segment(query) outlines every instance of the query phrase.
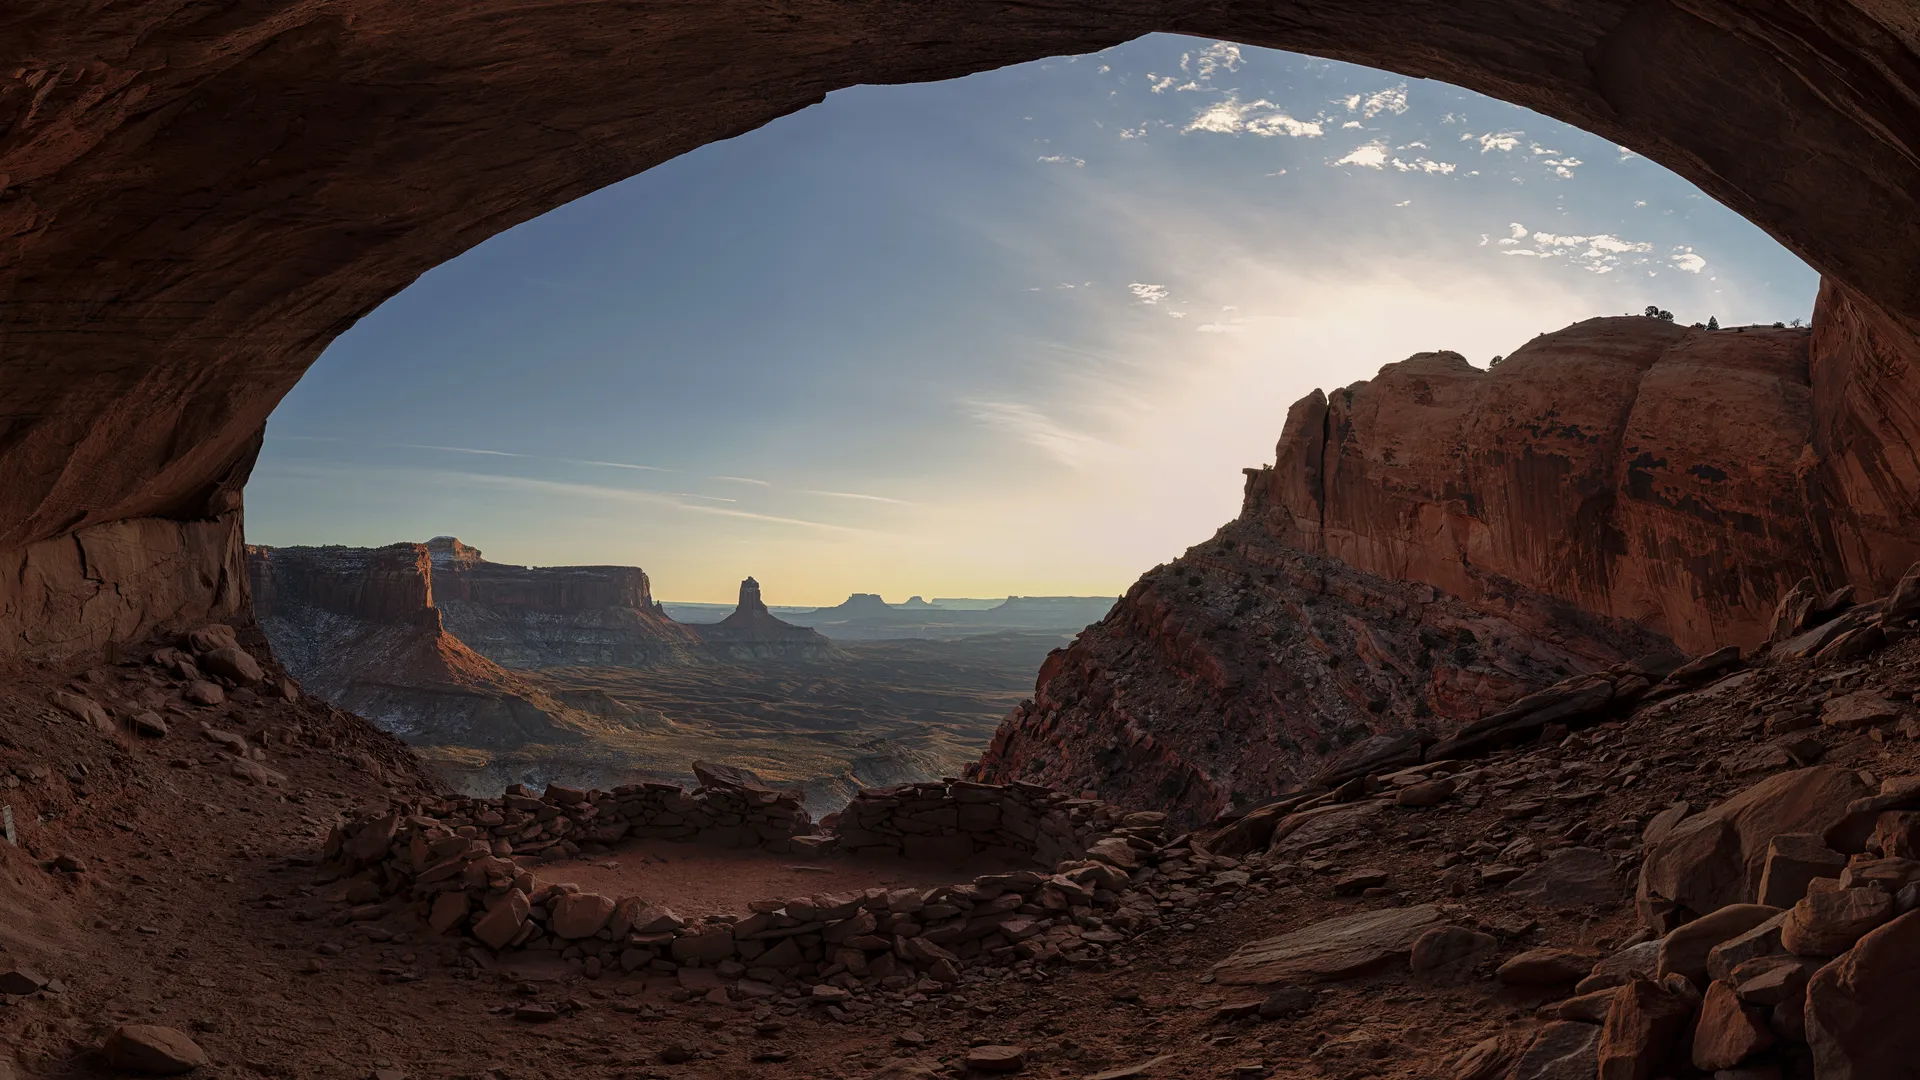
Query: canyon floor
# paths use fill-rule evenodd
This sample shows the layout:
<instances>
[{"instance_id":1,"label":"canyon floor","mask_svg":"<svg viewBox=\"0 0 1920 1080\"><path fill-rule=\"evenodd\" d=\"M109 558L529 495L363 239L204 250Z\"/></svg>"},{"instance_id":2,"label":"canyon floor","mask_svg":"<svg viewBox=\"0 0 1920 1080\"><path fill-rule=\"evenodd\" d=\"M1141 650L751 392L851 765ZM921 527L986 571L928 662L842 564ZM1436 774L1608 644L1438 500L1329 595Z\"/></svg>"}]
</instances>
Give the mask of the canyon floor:
<instances>
[{"instance_id":1,"label":"canyon floor","mask_svg":"<svg viewBox=\"0 0 1920 1080\"><path fill-rule=\"evenodd\" d=\"M1108 947L1075 963L969 967L952 987L855 985L831 1008L793 984L764 999L692 994L675 975L607 973L596 978L552 953L493 957L462 940L437 936L404 910L365 922L352 883L315 875L324 836L346 814L424 795L438 782L394 739L315 699L240 688L210 707L182 700L183 683L140 655L117 664L15 671L0 691L0 769L19 844L0 844L0 1030L16 1077L115 1076L100 1047L118 1024L158 1024L189 1034L211 1059L196 1075L227 1077L771 1077L919 1078L973 1075L968 1060L1038 1077L1476 1077L1470 1047L1514 1047L1566 1006L1575 973L1533 986L1494 973L1517 953L1552 946L1585 965L1649 935L1637 926L1631 889L1645 831L1671 825L1676 802L1696 813L1764 779L1814 761L1859 772L1862 785L1920 772L1911 701L1920 687L1920 641L1908 639L1848 664L1769 663L1589 729L1495 752L1456 771L1452 794L1425 808L1362 790L1352 826L1233 857L1175 838L1132 873L1154 914ZM1360 911L1411 912L1423 904L1491 943L1465 965L1417 976L1390 953L1365 971L1281 988L1221 985L1212 966L1248 943ZM1884 705L1879 722L1856 727L1821 723L1832 702L1867 691ZM593 861L648 858L617 850L539 869L550 880L591 876ZM90 700L117 717L163 716L167 734L137 736L83 707ZM653 884L661 904L681 902L668 877ZM902 879L924 880L926 867L901 868Z\"/></svg>"},{"instance_id":2,"label":"canyon floor","mask_svg":"<svg viewBox=\"0 0 1920 1080\"><path fill-rule=\"evenodd\" d=\"M727 762L804 791L816 815L838 808L860 788L958 774L983 751L1003 716L1033 690L1033 675L1049 652L1068 643L1066 635L1010 631L957 639L837 642L833 658L644 667L570 666L519 672L561 701L601 719L582 741L561 745L531 744L504 751L455 744L420 748L449 781L467 793L494 794L516 781L539 787L551 780L605 788L641 779L685 783L695 759Z\"/></svg>"}]
</instances>

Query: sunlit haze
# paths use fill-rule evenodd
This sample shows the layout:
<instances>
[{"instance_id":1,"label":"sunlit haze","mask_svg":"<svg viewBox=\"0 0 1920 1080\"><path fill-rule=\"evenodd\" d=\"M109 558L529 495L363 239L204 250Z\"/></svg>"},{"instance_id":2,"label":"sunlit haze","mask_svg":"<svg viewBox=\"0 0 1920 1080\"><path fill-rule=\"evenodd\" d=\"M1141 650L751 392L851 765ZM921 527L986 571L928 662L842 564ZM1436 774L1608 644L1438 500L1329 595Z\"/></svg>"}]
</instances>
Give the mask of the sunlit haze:
<instances>
[{"instance_id":1,"label":"sunlit haze","mask_svg":"<svg viewBox=\"0 0 1920 1080\"><path fill-rule=\"evenodd\" d=\"M1554 120L1456 88L1283 53L1156 35L1092 56L1053 59L934 85L853 88L742 137L708 146L502 234L430 273L339 338L275 414L247 496L249 540L269 544L380 544L453 533L507 563L643 565L666 600L723 601L752 573L772 604L831 604L858 590L886 596L1114 595L1236 514L1245 467L1269 462L1288 404L1315 387L1346 385L1418 350L1456 349L1478 365L1578 319L1662 305L1683 321L1774 322L1809 316L1816 275L1764 234L1656 164Z\"/></svg>"}]
</instances>

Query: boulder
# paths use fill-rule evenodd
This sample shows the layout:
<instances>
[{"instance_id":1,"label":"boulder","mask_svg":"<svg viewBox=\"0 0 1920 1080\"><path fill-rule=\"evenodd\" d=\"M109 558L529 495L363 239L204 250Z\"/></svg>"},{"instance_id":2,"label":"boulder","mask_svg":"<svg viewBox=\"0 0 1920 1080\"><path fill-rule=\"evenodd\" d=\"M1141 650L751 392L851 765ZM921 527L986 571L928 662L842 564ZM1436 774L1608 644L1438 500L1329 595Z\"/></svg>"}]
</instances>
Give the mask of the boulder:
<instances>
[{"instance_id":1,"label":"boulder","mask_svg":"<svg viewBox=\"0 0 1920 1080\"><path fill-rule=\"evenodd\" d=\"M518 888L513 888L493 903L492 908L473 925L472 933L480 942L497 951L508 946L519 933L525 924L531 908L527 894Z\"/></svg>"},{"instance_id":2,"label":"boulder","mask_svg":"<svg viewBox=\"0 0 1920 1080\"><path fill-rule=\"evenodd\" d=\"M1823 957L1836 956L1852 947L1865 934L1893 919L1895 898L1874 888L1815 890L1795 905L1782 929L1782 944L1788 952L1798 956Z\"/></svg>"},{"instance_id":3,"label":"boulder","mask_svg":"<svg viewBox=\"0 0 1920 1080\"><path fill-rule=\"evenodd\" d=\"M1644 855L1639 894L1642 919L1657 922L1666 910L1701 915L1731 904L1746 902L1757 893L1770 840L1784 833L1822 834L1847 816L1849 804L1867 793L1855 771L1825 765L1770 776L1723 803L1679 823Z\"/></svg>"},{"instance_id":4,"label":"boulder","mask_svg":"<svg viewBox=\"0 0 1920 1080\"><path fill-rule=\"evenodd\" d=\"M1901 708L1878 692L1864 690L1830 699L1822 705L1821 722L1826 726L1842 730L1855 730L1893 721L1901 715Z\"/></svg>"},{"instance_id":5,"label":"boulder","mask_svg":"<svg viewBox=\"0 0 1920 1080\"><path fill-rule=\"evenodd\" d=\"M1445 918L1434 904L1404 908L1387 908L1328 919L1289 933L1244 945L1211 968L1219 983L1227 985L1273 985L1281 982L1348 978L1405 961L1422 934L1445 923Z\"/></svg>"},{"instance_id":6,"label":"boulder","mask_svg":"<svg viewBox=\"0 0 1920 1080\"><path fill-rule=\"evenodd\" d=\"M1458 785L1452 778L1442 778L1416 783L1402 789L1395 796L1396 805L1409 808L1425 808L1437 805L1453 795Z\"/></svg>"},{"instance_id":7,"label":"boulder","mask_svg":"<svg viewBox=\"0 0 1920 1080\"><path fill-rule=\"evenodd\" d=\"M264 673L257 661L248 653L236 645L217 648L198 657L198 665L205 671L231 680L242 685L249 685L261 681L264 677Z\"/></svg>"},{"instance_id":8,"label":"boulder","mask_svg":"<svg viewBox=\"0 0 1920 1080\"><path fill-rule=\"evenodd\" d=\"M1846 865L1846 856L1825 846L1823 838L1817 834L1800 833L1775 836L1769 842L1755 902L1783 909L1790 907L1806 895L1808 885L1816 878L1838 878Z\"/></svg>"},{"instance_id":9,"label":"boulder","mask_svg":"<svg viewBox=\"0 0 1920 1080\"><path fill-rule=\"evenodd\" d=\"M223 648L238 648L237 634L233 627L223 624L210 624L191 631L186 635L185 645L193 654L204 654Z\"/></svg>"},{"instance_id":10,"label":"boulder","mask_svg":"<svg viewBox=\"0 0 1920 1080\"><path fill-rule=\"evenodd\" d=\"M1496 977L1502 984L1510 986L1533 987L1564 985L1576 982L1589 973L1593 963L1591 955L1570 949L1545 947L1525 951L1503 962L1496 971Z\"/></svg>"},{"instance_id":11,"label":"boulder","mask_svg":"<svg viewBox=\"0 0 1920 1080\"><path fill-rule=\"evenodd\" d=\"M1421 763L1423 744L1422 733L1414 731L1375 735L1363 740L1344 751L1309 781L1309 787L1334 788L1352 780Z\"/></svg>"},{"instance_id":12,"label":"boulder","mask_svg":"<svg viewBox=\"0 0 1920 1080\"><path fill-rule=\"evenodd\" d=\"M1425 974L1457 966L1466 966L1482 956L1490 955L1497 947L1498 940L1490 935L1458 926L1442 926L1427 930L1413 943L1409 958L1410 970L1416 974Z\"/></svg>"},{"instance_id":13,"label":"boulder","mask_svg":"<svg viewBox=\"0 0 1920 1080\"><path fill-rule=\"evenodd\" d=\"M1739 666L1742 658L1740 648L1736 645L1729 645L1697 657L1678 667L1667 676L1668 681L1685 686L1701 685Z\"/></svg>"},{"instance_id":14,"label":"boulder","mask_svg":"<svg viewBox=\"0 0 1920 1080\"><path fill-rule=\"evenodd\" d=\"M1726 979L1734 969L1750 961L1762 958L1785 955L1786 951L1782 939L1782 932L1791 911L1782 911L1771 918L1734 937L1715 945L1707 954L1707 974L1709 979Z\"/></svg>"},{"instance_id":15,"label":"boulder","mask_svg":"<svg viewBox=\"0 0 1920 1080\"><path fill-rule=\"evenodd\" d=\"M1596 1075L1601 1029L1593 1024L1562 1021L1544 1025L1536 1033L1507 1076L1508 1080L1591 1080Z\"/></svg>"},{"instance_id":16,"label":"boulder","mask_svg":"<svg viewBox=\"0 0 1920 1080\"><path fill-rule=\"evenodd\" d=\"M1654 975L1659 978L1678 973L1697 986L1707 984L1710 950L1731 939L1737 937L1782 914L1779 908L1753 904L1734 904L1717 910L1670 932L1662 941Z\"/></svg>"},{"instance_id":17,"label":"boulder","mask_svg":"<svg viewBox=\"0 0 1920 1080\"><path fill-rule=\"evenodd\" d=\"M606 926L614 912L615 899L603 895L591 893L574 893L561 895L554 903L548 925L553 934L565 939L576 940L591 937Z\"/></svg>"},{"instance_id":18,"label":"boulder","mask_svg":"<svg viewBox=\"0 0 1920 1080\"><path fill-rule=\"evenodd\" d=\"M1661 940L1655 939L1621 949L1596 963L1587 978L1582 981L1579 988L1582 992L1625 984L1634 974L1645 978L1657 969Z\"/></svg>"},{"instance_id":19,"label":"boulder","mask_svg":"<svg viewBox=\"0 0 1920 1080\"><path fill-rule=\"evenodd\" d=\"M1652 1080L1665 1074L1667 1065L1676 1059L1679 1043L1699 996L1685 980L1671 977L1663 982L1635 978L1616 990L1601 1032L1598 1054L1597 1080Z\"/></svg>"},{"instance_id":20,"label":"boulder","mask_svg":"<svg viewBox=\"0 0 1920 1080\"><path fill-rule=\"evenodd\" d=\"M1277 854L1291 853L1332 841L1348 839L1366 829L1374 818L1385 811L1385 803L1369 801L1351 804L1331 804L1287 815L1276 824L1268 850Z\"/></svg>"},{"instance_id":21,"label":"boulder","mask_svg":"<svg viewBox=\"0 0 1920 1080\"><path fill-rule=\"evenodd\" d=\"M1199 838L1204 848L1213 854L1238 858L1251 852L1265 850L1270 843L1277 824L1310 796L1302 794L1291 796L1252 809L1240 817L1201 834Z\"/></svg>"},{"instance_id":22,"label":"boulder","mask_svg":"<svg viewBox=\"0 0 1920 1080\"><path fill-rule=\"evenodd\" d=\"M105 734L114 734L117 728L101 705L87 697L57 690L52 696L53 703L74 718Z\"/></svg>"},{"instance_id":23,"label":"boulder","mask_svg":"<svg viewBox=\"0 0 1920 1080\"><path fill-rule=\"evenodd\" d=\"M1714 981L1703 997L1691 1047L1691 1059L1695 1067L1707 1071L1728 1069L1773 1046L1775 1039L1766 1024L1761 1010L1745 1005L1727 981Z\"/></svg>"},{"instance_id":24,"label":"boulder","mask_svg":"<svg viewBox=\"0 0 1920 1080\"><path fill-rule=\"evenodd\" d=\"M116 1068L153 1075L169 1075L185 1073L210 1063L207 1054L184 1033L174 1028L154 1025L128 1024L117 1027L106 1039L104 1050L108 1063Z\"/></svg>"},{"instance_id":25,"label":"boulder","mask_svg":"<svg viewBox=\"0 0 1920 1080\"><path fill-rule=\"evenodd\" d=\"M1846 954L1819 969L1807 984L1804 1015L1806 1034L1819 1080L1913 1080L1920 1075L1920 1023L1915 1023L1915 1003L1920 1000L1920 914L1913 911L1868 933Z\"/></svg>"},{"instance_id":26,"label":"boulder","mask_svg":"<svg viewBox=\"0 0 1920 1080\"><path fill-rule=\"evenodd\" d=\"M224 690L217 684L204 680L189 681L181 692L184 699L190 703L203 706L211 706L223 703L227 699Z\"/></svg>"}]
</instances>

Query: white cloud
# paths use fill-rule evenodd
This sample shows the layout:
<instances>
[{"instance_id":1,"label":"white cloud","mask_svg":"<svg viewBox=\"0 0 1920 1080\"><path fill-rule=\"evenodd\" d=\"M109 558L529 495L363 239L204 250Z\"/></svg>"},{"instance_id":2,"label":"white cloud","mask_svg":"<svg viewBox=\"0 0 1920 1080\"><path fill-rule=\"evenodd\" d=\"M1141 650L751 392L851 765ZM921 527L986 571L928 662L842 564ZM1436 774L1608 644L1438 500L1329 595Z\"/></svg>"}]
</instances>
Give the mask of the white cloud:
<instances>
[{"instance_id":1,"label":"white cloud","mask_svg":"<svg viewBox=\"0 0 1920 1080\"><path fill-rule=\"evenodd\" d=\"M1147 76L1151 92L1158 94L1173 86L1176 80L1172 77L1161 77L1149 72Z\"/></svg>"},{"instance_id":2,"label":"white cloud","mask_svg":"<svg viewBox=\"0 0 1920 1080\"><path fill-rule=\"evenodd\" d=\"M1408 199L1394 204L1395 208L1405 207L1410 205L1412 200Z\"/></svg>"},{"instance_id":3,"label":"white cloud","mask_svg":"<svg viewBox=\"0 0 1920 1080\"><path fill-rule=\"evenodd\" d=\"M1395 170L1403 172L1418 172L1443 175L1453 173L1457 167L1452 163L1441 162L1422 157L1410 162L1397 158L1392 159L1390 163Z\"/></svg>"},{"instance_id":4,"label":"white cloud","mask_svg":"<svg viewBox=\"0 0 1920 1080\"><path fill-rule=\"evenodd\" d=\"M1610 234L1576 235L1535 231L1530 235L1534 248L1506 247L1501 254L1546 259L1565 256L1575 265L1595 274L1609 273L1622 265L1643 266L1649 261L1644 256L1654 248L1650 243L1624 239ZM1529 237L1527 230L1517 222L1510 226L1513 236L1500 242L1504 245L1518 245L1521 239Z\"/></svg>"},{"instance_id":5,"label":"white cloud","mask_svg":"<svg viewBox=\"0 0 1920 1080\"><path fill-rule=\"evenodd\" d=\"M771 485L769 481L761 479L724 475L717 475L709 478L718 481L740 483L765 487Z\"/></svg>"},{"instance_id":6,"label":"white cloud","mask_svg":"<svg viewBox=\"0 0 1920 1080\"><path fill-rule=\"evenodd\" d=\"M1084 168L1085 160L1078 157L1054 154L1037 157L1037 161L1041 163L1058 164L1069 164L1076 168Z\"/></svg>"},{"instance_id":7,"label":"white cloud","mask_svg":"<svg viewBox=\"0 0 1920 1080\"><path fill-rule=\"evenodd\" d=\"M1125 128L1120 131L1119 137L1123 139L1137 139L1146 137L1148 127L1144 124L1137 128Z\"/></svg>"},{"instance_id":8,"label":"white cloud","mask_svg":"<svg viewBox=\"0 0 1920 1080\"><path fill-rule=\"evenodd\" d=\"M1482 154L1493 151L1508 152L1517 148L1525 133L1517 131L1506 131L1502 132L1491 132L1478 136L1468 133L1462 135L1460 141L1477 141L1480 145Z\"/></svg>"},{"instance_id":9,"label":"white cloud","mask_svg":"<svg viewBox=\"0 0 1920 1080\"><path fill-rule=\"evenodd\" d=\"M1351 165L1379 170L1383 168L1387 160L1387 152L1385 144L1377 141L1356 148L1345 156L1331 163L1336 166Z\"/></svg>"},{"instance_id":10,"label":"white cloud","mask_svg":"<svg viewBox=\"0 0 1920 1080\"><path fill-rule=\"evenodd\" d=\"M1183 131L1228 134L1246 133L1266 137L1283 135L1293 137L1318 137L1325 133L1320 122L1297 120L1283 111L1275 103L1262 99L1244 103L1230 95L1195 116Z\"/></svg>"},{"instance_id":11,"label":"white cloud","mask_svg":"<svg viewBox=\"0 0 1920 1080\"><path fill-rule=\"evenodd\" d=\"M1128 287L1134 296L1142 303L1152 305L1164 299L1170 294L1168 288L1164 285L1144 283L1131 283Z\"/></svg>"},{"instance_id":12,"label":"white cloud","mask_svg":"<svg viewBox=\"0 0 1920 1080\"><path fill-rule=\"evenodd\" d=\"M1514 222L1509 225L1510 233L1510 237L1516 240L1525 238L1529 236L1529 231L1522 223Z\"/></svg>"},{"instance_id":13,"label":"white cloud","mask_svg":"<svg viewBox=\"0 0 1920 1080\"><path fill-rule=\"evenodd\" d=\"M1678 269L1685 272L1699 274L1707 264L1705 259L1689 250L1685 252L1671 256L1669 261Z\"/></svg>"},{"instance_id":14,"label":"white cloud","mask_svg":"<svg viewBox=\"0 0 1920 1080\"><path fill-rule=\"evenodd\" d=\"M1639 156L1635 152L1624 146L1616 145L1615 149L1619 152L1619 156L1618 160L1623 161Z\"/></svg>"},{"instance_id":15,"label":"white cloud","mask_svg":"<svg viewBox=\"0 0 1920 1080\"><path fill-rule=\"evenodd\" d=\"M1237 71L1243 61L1239 46L1225 41L1219 41L1198 53L1193 71L1198 78L1204 80L1223 70L1229 72ZM1188 71L1188 56L1182 55L1182 71Z\"/></svg>"},{"instance_id":16,"label":"white cloud","mask_svg":"<svg viewBox=\"0 0 1920 1080\"><path fill-rule=\"evenodd\" d=\"M1408 111L1407 83L1398 86L1382 90L1362 98L1358 94L1348 98L1346 103L1349 111L1358 110L1364 118L1371 119L1384 112L1400 114Z\"/></svg>"},{"instance_id":17,"label":"white cloud","mask_svg":"<svg viewBox=\"0 0 1920 1080\"><path fill-rule=\"evenodd\" d=\"M1342 122L1341 129L1360 129L1365 126L1359 121L1350 121Z\"/></svg>"}]
</instances>

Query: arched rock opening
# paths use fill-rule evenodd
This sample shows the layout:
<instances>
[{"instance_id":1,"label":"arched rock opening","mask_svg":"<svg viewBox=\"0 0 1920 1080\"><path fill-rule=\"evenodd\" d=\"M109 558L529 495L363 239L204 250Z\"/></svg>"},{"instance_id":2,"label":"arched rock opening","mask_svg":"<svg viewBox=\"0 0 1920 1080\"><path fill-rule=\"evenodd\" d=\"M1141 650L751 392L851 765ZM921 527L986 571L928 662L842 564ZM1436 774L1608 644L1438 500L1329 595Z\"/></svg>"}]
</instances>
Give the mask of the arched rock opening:
<instances>
[{"instance_id":1,"label":"arched rock opening","mask_svg":"<svg viewBox=\"0 0 1920 1080\"><path fill-rule=\"evenodd\" d=\"M1860 530L1902 530L1915 516L1920 413L1920 23L1903 0L1349 0L1331 4L1169 1L1023 4L723 0L525 5L486 0L269 0L227 7L165 0L110 7L30 0L0 14L9 60L0 73L0 343L0 551L6 552L0 609L7 651L93 647L170 621L244 609L238 501L268 413L335 335L426 270L513 224L710 141L739 134L851 84L933 80L1168 31L1289 49L1455 83L1574 123L1656 159L1770 232L1828 278L1818 315L1819 467L1834 499L1834 552L1866 551ZM1870 577L1883 571L1862 553L1845 572Z\"/></svg>"}]
</instances>

